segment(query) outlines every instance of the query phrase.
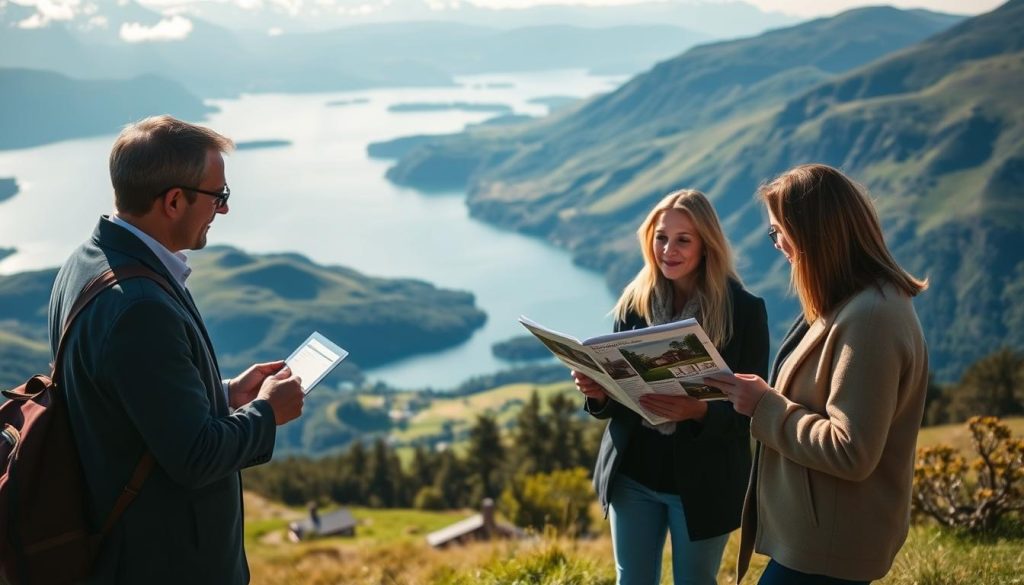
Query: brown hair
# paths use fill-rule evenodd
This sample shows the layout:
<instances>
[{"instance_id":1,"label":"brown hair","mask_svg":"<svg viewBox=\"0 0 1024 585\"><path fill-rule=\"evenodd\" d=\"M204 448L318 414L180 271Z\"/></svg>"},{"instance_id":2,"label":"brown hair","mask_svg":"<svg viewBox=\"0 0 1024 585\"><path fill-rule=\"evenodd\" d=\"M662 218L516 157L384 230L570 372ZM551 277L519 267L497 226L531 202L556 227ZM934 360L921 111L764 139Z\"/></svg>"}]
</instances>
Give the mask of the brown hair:
<instances>
[{"instance_id":1,"label":"brown hair","mask_svg":"<svg viewBox=\"0 0 1024 585\"><path fill-rule=\"evenodd\" d=\"M167 115L145 118L125 127L115 141L109 157L110 174L115 196L115 205L118 211L134 215L146 214L151 208L154 200L172 186L196 186L201 182L205 169L208 151L228 152L235 146L231 140L210 129L181 121ZM194 200L195 193L185 192L190 202Z\"/></svg>"},{"instance_id":2,"label":"brown hair","mask_svg":"<svg viewBox=\"0 0 1024 585\"><path fill-rule=\"evenodd\" d=\"M721 347L731 338L733 329L729 284L730 279L739 281L730 247L721 227L717 214L707 197L699 191L688 189L673 192L666 196L653 208L638 229L637 234L644 260L644 266L626 287L612 311L616 319L623 320L631 310L651 323L653 317L651 304L657 284L666 279L657 265L652 246L657 222L663 212L674 209L687 215L694 225L703 244L704 255L695 284L695 292L702 312L701 323L714 345Z\"/></svg>"},{"instance_id":3,"label":"brown hair","mask_svg":"<svg viewBox=\"0 0 1024 585\"><path fill-rule=\"evenodd\" d=\"M888 282L909 296L915 296L928 287L927 279L918 279L899 266L886 245L878 216L865 188L850 179L837 169L821 164L808 164L795 167L760 188L758 195L780 224L784 236L794 249L792 283L799 297L805 318L810 322L831 311L840 303L866 287Z\"/></svg>"}]
</instances>

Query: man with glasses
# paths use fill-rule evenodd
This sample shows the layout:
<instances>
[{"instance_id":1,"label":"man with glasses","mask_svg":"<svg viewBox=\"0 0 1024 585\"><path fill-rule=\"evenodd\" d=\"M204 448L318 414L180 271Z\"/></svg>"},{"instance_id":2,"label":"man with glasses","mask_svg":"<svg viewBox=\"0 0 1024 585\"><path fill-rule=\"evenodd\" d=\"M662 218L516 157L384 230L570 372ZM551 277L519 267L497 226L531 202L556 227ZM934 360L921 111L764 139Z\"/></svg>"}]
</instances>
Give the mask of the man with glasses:
<instances>
[{"instance_id":1,"label":"man with glasses","mask_svg":"<svg viewBox=\"0 0 1024 585\"><path fill-rule=\"evenodd\" d=\"M59 271L52 293L49 312L51 345L54 355L73 302L89 283L111 268L116 274L140 265L164 278L164 284L148 278L128 278L98 294L65 333L62 388L88 486L89 514L98 532L131 477L151 455L154 463L137 495L102 542L94 577L95 583L248 583L249 575L243 544L240 469L271 460L277 426L300 416L304 397L299 380L280 361L253 365L236 378L222 382L213 346L185 282L191 271L182 251L203 249L213 220L229 211L223 153L233 148L233 142L214 131L161 115L126 127L115 141L109 160L116 212L101 218L91 238L79 247Z\"/></svg>"}]
</instances>

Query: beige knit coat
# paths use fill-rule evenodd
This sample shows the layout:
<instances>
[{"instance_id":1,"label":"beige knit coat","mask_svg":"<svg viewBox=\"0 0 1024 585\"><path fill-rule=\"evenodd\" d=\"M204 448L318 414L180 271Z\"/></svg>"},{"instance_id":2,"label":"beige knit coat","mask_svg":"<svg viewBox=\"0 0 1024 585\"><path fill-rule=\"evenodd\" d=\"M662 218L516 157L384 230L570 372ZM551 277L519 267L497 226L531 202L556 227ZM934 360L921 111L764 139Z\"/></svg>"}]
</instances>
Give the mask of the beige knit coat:
<instances>
[{"instance_id":1,"label":"beige knit coat","mask_svg":"<svg viewBox=\"0 0 1024 585\"><path fill-rule=\"evenodd\" d=\"M874 580L886 575L908 532L915 446L923 412L928 376L928 358L922 331L910 298L890 286L866 288L826 316L817 319L781 367L774 391L767 392L757 405L751 419L751 435L759 442L757 459L744 505L738 581L747 570L752 548L790 569L852 580Z\"/></svg>"}]
</instances>

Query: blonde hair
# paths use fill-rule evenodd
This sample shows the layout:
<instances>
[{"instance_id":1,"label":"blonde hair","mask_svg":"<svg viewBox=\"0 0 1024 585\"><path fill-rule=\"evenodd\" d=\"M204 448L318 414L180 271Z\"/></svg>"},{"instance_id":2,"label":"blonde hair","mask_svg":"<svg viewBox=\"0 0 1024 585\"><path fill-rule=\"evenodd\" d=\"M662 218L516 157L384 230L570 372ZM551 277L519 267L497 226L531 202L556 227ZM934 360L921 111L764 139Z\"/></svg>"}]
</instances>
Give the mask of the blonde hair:
<instances>
[{"instance_id":1,"label":"blonde hair","mask_svg":"<svg viewBox=\"0 0 1024 585\"><path fill-rule=\"evenodd\" d=\"M918 279L899 266L886 245L878 216L865 188L850 179L837 169L821 164L808 164L795 167L760 188L758 192L760 198L778 221L786 239L794 248L792 284L798 295L806 320L811 322L828 313L840 303L868 286L888 282L909 296L915 296L928 287L928 279Z\"/></svg>"},{"instance_id":2,"label":"blonde hair","mask_svg":"<svg viewBox=\"0 0 1024 585\"><path fill-rule=\"evenodd\" d=\"M699 191L688 189L673 192L662 199L650 212L636 232L645 264L626 287L612 311L616 319L622 321L632 311L652 323L652 303L658 283L667 281L658 266L653 251L653 241L658 220L665 211L676 210L687 215L695 227L703 245L704 256L696 274L694 293L701 309L701 324L714 344L720 348L731 338L733 330L729 280L740 281L735 269L732 253L714 209L707 197Z\"/></svg>"}]
</instances>

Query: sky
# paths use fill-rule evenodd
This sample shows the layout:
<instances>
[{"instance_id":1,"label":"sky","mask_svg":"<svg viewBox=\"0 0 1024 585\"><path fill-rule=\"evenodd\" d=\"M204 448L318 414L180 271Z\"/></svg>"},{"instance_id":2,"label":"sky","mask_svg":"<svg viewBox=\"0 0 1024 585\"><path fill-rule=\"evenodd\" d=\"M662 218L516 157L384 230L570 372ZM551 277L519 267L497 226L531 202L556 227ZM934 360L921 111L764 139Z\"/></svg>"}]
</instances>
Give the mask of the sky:
<instances>
[{"instance_id":1,"label":"sky","mask_svg":"<svg viewBox=\"0 0 1024 585\"><path fill-rule=\"evenodd\" d=\"M989 11L1004 3L1006 0L878 0L874 1L852 0L745 0L765 11L775 11L805 17L832 15L851 8L859 6L886 4L904 8L925 8L937 11L962 14L978 14ZM498 8L518 8L540 4L589 4L593 5L608 4L626 4L641 0L471 0L474 4Z\"/></svg>"},{"instance_id":2,"label":"sky","mask_svg":"<svg viewBox=\"0 0 1024 585\"><path fill-rule=\"evenodd\" d=\"M764 10L780 12L803 17L827 16L858 6L887 4L903 8L924 8L944 12L973 15L989 11L1004 3L1005 0L877 0L873 1L857 0L744 0ZM440 5L464 2L494 8L521 8L543 4L605 5L634 3L651 0L424 0L428 3ZM355 9L379 4L383 0L306 0L308 4L328 3L333 4L349 4ZM89 0L11 0L19 4L56 6L86 4ZM139 0L141 4L160 5L186 3L190 0ZM250 6L262 4L265 0L222 0ZM271 3L303 3L303 0L267 0ZM714 2L723 0L693 0L698 1Z\"/></svg>"},{"instance_id":3,"label":"sky","mask_svg":"<svg viewBox=\"0 0 1024 585\"><path fill-rule=\"evenodd\" d=\"M941 12L974 15L989 11L1002 4L1003 0L744 0L762 10L783 13L802 18L830 16L854 7L883 4L888 4L903 8L925 8ZM399 2L415 2L415 0L203 0L217 2L232 2L251 11L270 4L293 15L311 9L330 6L332 10L353 15L367 14ZM90 25L105 26L104 16L96 14L95 0L0 0L0 7L9 2L36 7L37 13L17 25L23 28L43 27L54 21L69 20L81 14L91 18ZM546 4L600 5L618 5L659 0L422 0L440 15L447 10L458 10L460 5L473 4L484 7L514 9ZM126 42L141 42L153 40L173 40L187 37L193 26L186 18L168 13L167 18L154 26L124 25L121 35ZM195 0L135 0L140 3L162 10L169 6L186 4ZM666 1L715 3L729 0L668 0Z\"/></svg>"}]
</instances>

